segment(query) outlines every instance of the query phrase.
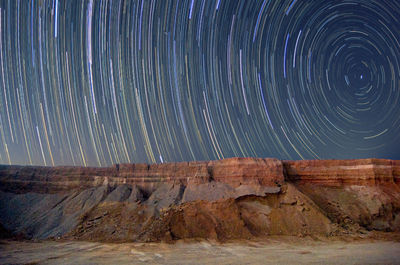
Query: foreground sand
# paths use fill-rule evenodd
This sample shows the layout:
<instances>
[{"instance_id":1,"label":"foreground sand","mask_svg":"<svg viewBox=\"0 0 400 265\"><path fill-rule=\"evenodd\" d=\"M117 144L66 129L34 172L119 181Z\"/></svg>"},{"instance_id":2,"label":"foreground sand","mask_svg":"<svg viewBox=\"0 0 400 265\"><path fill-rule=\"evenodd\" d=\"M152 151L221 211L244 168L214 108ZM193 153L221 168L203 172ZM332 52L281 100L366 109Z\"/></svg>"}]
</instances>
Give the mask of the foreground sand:
<instances>
[{"instance_id":1,"label":"foreground sand","mask_svg":"<svg viewBox=\"0 0 400 265\"><path fill-rule=\"evenodd\" d=\"M309 239L302 239L291 237L279 237L256 242L240 241L223 244L207 241L193 242L179 242L175 244L153 243L120 243L122 244L72 241L63 241L59 242L53 241L31 242L1 241L0 246L0 264L220 264L336 264L400 264L400 242L372 240L360 240L347 242L339 241L316 241Z\"/></svg>"}]
</instances>

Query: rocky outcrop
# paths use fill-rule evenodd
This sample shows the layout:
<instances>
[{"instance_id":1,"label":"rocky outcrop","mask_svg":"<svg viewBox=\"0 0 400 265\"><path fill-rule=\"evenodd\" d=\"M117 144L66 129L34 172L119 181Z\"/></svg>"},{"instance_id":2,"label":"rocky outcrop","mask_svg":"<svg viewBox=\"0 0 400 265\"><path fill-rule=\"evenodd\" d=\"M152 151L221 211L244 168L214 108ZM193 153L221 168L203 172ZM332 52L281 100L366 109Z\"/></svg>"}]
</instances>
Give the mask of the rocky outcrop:
<instances>
[{"instance_id":1,"label":"rocky outcrop","mask_svg":"<svg viewBox=\"0 0 400 265\"><path fill-rule=\"evenodd\" d=\"M380 159L361 159L359 160L320 160L298 161L284 161L285 176L286 180L294 184L296 188L313 200L318 206L333 222L348 226L351 224L357 224L370 230L399 231L400 227L400 161Z\"/></svg>"},{"instance_id":2,"label":"rocky outcrop","mask_svg":"<svg viewBox=\"0 0 400 265\"><path fill-rule=\"evenodd\" d=\"M236 188L242 185L276 187L284 182L283 167L282 162L276 159L246 158L231 158L222 160L203 162L189 162L154 164L118 164L111 167L100 168L88 167L45 167L23 166L0 166L0 190L16 193L32 192L43 193L51 193L64 192L73 189L84 189L104 185L112 186L126 184L139 187L147 193L151 193L161 184L166 183L188 185L206 184L212 182L227 184L230 188Z\"/></svg>"},{"instance_id":3,"label":"rocky outcrop","mask_svg":"<svg viewBox=\"0 0 400 265\"><path fill-rule=\"evenodd\" d=\"M315 160L293 161L283 161L283 163L285 170L286 179L290 181L328 185L355 184L365 185L385 183L400 183L400 161L395 160L377 159L361 159L357 160Z\"/></svg>"},{"instance_id":4,"label":"rocky outcrop","mask_svg":"<svg viewBox=\"0 0 400 265\"><path fill-rule=\"evenodd\" d=\"M23 235L28 238L70 237L87 240L124 241L152 241L199 237L221 240L271 235L332 235L364 232L368 230L400 231L400 161L376 159L344 160L282 161L276 159L248 158L230 158L225 160L155 164L121 164L103 168L8 166L0 166L0 228L15 235Z\"/></svg>"}]
</instances>

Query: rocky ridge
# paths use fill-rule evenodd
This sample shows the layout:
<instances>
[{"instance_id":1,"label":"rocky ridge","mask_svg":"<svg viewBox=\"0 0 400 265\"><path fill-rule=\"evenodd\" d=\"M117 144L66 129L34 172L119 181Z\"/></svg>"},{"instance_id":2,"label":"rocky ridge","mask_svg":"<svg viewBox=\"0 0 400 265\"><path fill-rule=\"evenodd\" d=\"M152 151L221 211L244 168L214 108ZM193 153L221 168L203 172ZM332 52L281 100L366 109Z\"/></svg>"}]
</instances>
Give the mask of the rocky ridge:
<instances>
[{"instance_id":1,"label":"rocky ridge","mask_svg":"<svg viewBox=\"0 0 400 265\"><path fill-rule=\"evenodd\" d=\"M363 233L374 230L387 231L400 231L400 161L378 159L342 160L283 161L269 158L230 158L225 160L155 164L120 164L104 168L8 166L0 166L0 224L7 233L38 239L63 237L89 240L114 241L170 241L183 238L210 238L222 241L237 238L248 238L271 235L329 235Z\"/></svg>"}]
</instances>

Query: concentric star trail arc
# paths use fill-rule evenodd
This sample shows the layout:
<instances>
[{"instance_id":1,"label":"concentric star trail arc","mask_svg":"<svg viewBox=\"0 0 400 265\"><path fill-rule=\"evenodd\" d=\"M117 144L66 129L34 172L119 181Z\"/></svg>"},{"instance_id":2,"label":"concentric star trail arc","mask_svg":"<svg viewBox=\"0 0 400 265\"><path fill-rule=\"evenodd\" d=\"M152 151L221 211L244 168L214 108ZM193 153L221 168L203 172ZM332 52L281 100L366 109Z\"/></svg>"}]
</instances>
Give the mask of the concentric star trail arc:
<instances>
[{"instance_id":1,"label":"concentric star trail arc","mask_svg":"<svg viewBox=\"0 0 400 265\"><path fill-rule=\"evenodd\" d=\"M378 157L400 159L400 2L391 0L368 1L354 0L335 1L263 0L80 0L0 0L0 163L11 164L104 166L116 163L137 162L155 163L177 161L206 160L238 156L276 157L281 159L342 158Z\"/></svg>"}]
</instances>

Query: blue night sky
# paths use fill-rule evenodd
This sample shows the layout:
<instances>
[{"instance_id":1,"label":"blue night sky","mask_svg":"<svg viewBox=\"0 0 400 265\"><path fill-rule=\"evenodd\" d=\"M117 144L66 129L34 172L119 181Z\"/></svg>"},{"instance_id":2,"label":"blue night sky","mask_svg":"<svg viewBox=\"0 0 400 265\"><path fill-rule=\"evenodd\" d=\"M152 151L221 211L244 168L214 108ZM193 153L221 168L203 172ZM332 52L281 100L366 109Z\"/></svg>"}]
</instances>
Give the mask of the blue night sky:
<instances>
[{"instance_id":1,"label":"blue night sky","mask_svg":"<svg viewBox=\"0 0 400 265\"><path fill-rule=\"evenodd\" d=\"M89 0L0 0L0 164L66 165L106 166L114 163L163 162L218 159L237 156L274 157L281 159L337 159L370 157L400 159L400 1L394 0L326 0L322 1L288 0Z\"/></svg>"}]
</instances>

